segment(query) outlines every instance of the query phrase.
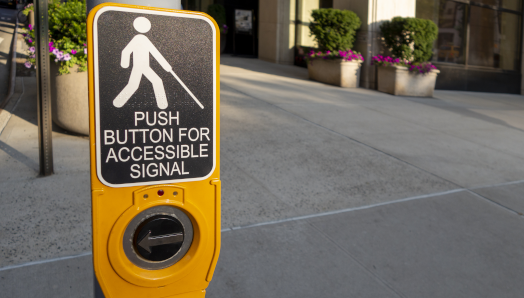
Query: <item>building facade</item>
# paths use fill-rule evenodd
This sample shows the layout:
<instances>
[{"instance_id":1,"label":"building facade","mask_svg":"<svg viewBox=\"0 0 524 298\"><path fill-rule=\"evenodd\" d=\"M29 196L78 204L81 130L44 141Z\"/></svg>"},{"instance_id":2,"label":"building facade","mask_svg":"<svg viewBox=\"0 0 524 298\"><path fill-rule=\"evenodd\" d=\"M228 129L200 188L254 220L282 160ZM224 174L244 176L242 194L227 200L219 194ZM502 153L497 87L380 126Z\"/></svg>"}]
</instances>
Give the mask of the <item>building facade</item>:
<instances>
[{"instance_id":1,"label":"building facade","mask_svg":"<svg viewBox=\"0 0 524 298\"><path fill-rule=\"evenodd\" d=\"M308 26L311 21L311 11L320 8L332 8L353 10L360 18L363 24L357 34L354 50L361 52L366 60L362 68L361 87L376 89L376 69L369 62L373 56L384 53L379 24L396 16L425 18L434 21L439 28L438 38L435 42L431 61L442 71L437 80L436 89L510 93L524 94L522 70L523 41L522 0L319 0L182 0L185 9L206 11L206 7L212 3L220 3L226 7L228 26L232 29L228 32L226 53L256 57L274 63L304 65L303 54L316 46L309 32ZM252 28L251 35L235 30L235 20L238 16L238 10L250 10L252 14Z\"/></svg>"}]
</instances>

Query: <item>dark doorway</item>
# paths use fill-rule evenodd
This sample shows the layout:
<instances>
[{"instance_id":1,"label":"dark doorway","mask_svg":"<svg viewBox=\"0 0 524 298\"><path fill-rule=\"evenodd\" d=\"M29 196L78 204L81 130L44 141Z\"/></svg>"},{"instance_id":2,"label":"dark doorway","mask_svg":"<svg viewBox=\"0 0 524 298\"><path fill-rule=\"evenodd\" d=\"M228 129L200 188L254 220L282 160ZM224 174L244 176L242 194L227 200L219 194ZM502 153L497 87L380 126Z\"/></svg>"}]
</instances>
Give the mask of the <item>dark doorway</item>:
<instances>
[{"instance_id":1,"label":"dark doorway","mask_svg":"<svg viewBox=\"0 0 524 298\"><path fill-rule=\"evenodd\" d=\"M225 53L227 53L244 56L258 57L258 10L259 0L219 0L214 2L224 5L226 12L226 21L229 28L226 44ZM235 30L236 20L235 10L242 10L239 14L243 15L247 20L248 14L246 11L251 11L251 16L252 26L251 30Z\"/></svg>"}]
</instances>

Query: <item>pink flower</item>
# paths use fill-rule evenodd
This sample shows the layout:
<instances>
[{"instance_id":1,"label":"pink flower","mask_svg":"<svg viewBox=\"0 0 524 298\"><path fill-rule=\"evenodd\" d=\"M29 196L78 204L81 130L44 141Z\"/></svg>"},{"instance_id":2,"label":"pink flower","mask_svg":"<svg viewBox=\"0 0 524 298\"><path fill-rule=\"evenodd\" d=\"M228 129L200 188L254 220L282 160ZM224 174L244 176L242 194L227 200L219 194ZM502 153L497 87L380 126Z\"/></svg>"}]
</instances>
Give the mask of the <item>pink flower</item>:
<instances>
[{"instance_id":1,"label":"pink flower","mask_svg":"<svg viewBox=\"0 0 524 298\"><path fill-rule=\"evenodd\" d=\"M24 63L24 66L27 68L31 68L32 65L31 62L27 61Z\"/></svg>"},{"instance_id":2,"label":"pink flower","mask_svg":"<svg viewBox=\"0 0 524 298\"><path fill-rule=\"evenodd\" d=\"M49 52L54 52L54 50L57 49L51 46L49 48Z\"/></svg>"},{"instance_id":3,"label":"pink flower","mask_svg":"<svg viewBox=\"0 0 524 298\"><path fill-rule=\"evenodd\" d=\"M84 48L84 54L87 54L87 48Z\"/></svg>"},{"instance_id":4,"label":"pink flower","mask_svg":"<svg viewBox=\"0 0 524 298\"><path fill-rule=\"evenodd\" d=\"M53 46L54 43L53 42L49 42L49 47Z\"/></svg>"},{"instance_id":5,"label":"pink flower","mask_svg":"<svg viewBox=\"0 0 524 298\"><path fill-rule=\"evenodd\" d=\"M33 26L30 24L29 23L28 27L31 32L33 30Z\"/></svg>"},{"instance_id":6,"label":"pink flower","mask_svg":"<svg viewBox=\"0 0 524 298\"><path fill-rule=\"evenodd\" d=\"M34 53L36 49L34 48L36 47L30 47L29 50L31 53Z\"/></svg>"},{"instance_id":7,"label":"pink flower","mask_svg":"<svg viewBox=\"0 0 524 298\"><path fill-rule=\"evenodd\" d=\"M71 60L71 56L67 53L63 55L63 59L64 61L68 61Z\"/></svg>"},{"instance_id":8,"label":"pink flower","mask_svg":"<svg viewBox=\"0 0 524 298\"><path fill-rule=\"evenodd\" d=\"M77 51L73 49L72 51L71 49L71 54L73 54L73 55L77 53Z\"/></svg>"},{"instance_id":9,"label":"pink flower","mask_svg":"<svg viewBox=\"0 0 524 298\"><path fill-rule=\"evenodd\" d=\"M32 43L33 41L30 37L28 40L29 43Z\"/></svg>"}]
</instances>

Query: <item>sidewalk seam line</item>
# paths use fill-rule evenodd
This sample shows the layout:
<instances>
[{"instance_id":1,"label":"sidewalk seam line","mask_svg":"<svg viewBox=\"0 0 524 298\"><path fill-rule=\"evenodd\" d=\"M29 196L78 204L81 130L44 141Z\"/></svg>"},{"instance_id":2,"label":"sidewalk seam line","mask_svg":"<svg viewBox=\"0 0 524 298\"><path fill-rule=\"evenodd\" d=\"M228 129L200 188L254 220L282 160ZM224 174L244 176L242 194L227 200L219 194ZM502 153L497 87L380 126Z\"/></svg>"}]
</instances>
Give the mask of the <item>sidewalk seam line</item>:
<instances>
[{"instance_id":1,"label":"sidewalk seam line","mask_svg":"<svg viewBox=\"0 0 524 298\"><path fill-rule=\"evenodd\" d=\"M354 261L360 267L367 272L376 279L380 283L398 296L400 297L407 298L404 294L396 289L386 281L380 276L369 269L354 256L350 252L346 250L339 244L334 240L327 234L312 223L308 221L308 224L320 234L322 235L336 247Z\"/></svg>"},{"instance_id":2,"label":"sidewalk seam line","mask_svg":"<svg viewBox=\"0 0 524 298\"><path fill-rule=\"evenodd\" d=\"M446 195L464 191L467 191L467 189L461 188L447 191L417 196L400 199L386 202L368 205L337 210L319 213L301 216L266 222L243 226L228 228L221 230L221 232L225 232L243 229L256 227L275 224L287 222L326 216L330 215L334 215L342 213L367 209L392 204L415 200Z\"/></svg>"},{"instance_id":3,"label":"sidewalk seam line","mask_svg":"<svg viewBox=\"0 0 524 298\"><path fill-rule=\"evenodd\" d=\"M65 260L92 255L92 252L85 252L80 254L69 256L43 260L30 262L17 265L5 266L7 267L0 268L0 272L3 271L25 267L27 266L38 265L52 262Z\"/></svg>"},{"instance_id":4,"label":"sidewalk seam line","mask_svg":"<svg viewBox=\"0 0 524 298\"><path fill-rule=\"evenodd\" d=\"M471 194L482 199L499 207L506 210L516 214L517 215L521 217L524 216L523 214L519 212L501 204L484 196L473 191L469 189L466 190L466 191Z\"/></svg>"},{"instance_id":5,"label":"sidewalk seam line","mask_svg":"<svg viewBox=\"0 0 524 298\"><path fill-rule=\"evenodd\" d=\"M421 199L446 195L464 191L488 201L493 204L517 214L518 215L523 216L521 214L500 204L478 194L469 189L461 188L447 191L423 195L405 198L397 200L386 202L363 206L343 209L295 217L279 220L271 221L249 225L222 229L221 232L226 232L249 228L251 228L281 223L326 216L339 214L354 211L363 210L386 205L404 202ZM25 263L17 265L13 265L0 268L0 272L6 270L15 269L28 266L42 264L85 256L92 255L92 252L87 252L76 255L56 258ZM515 184L524 182L524 180L520 181L509 182L490 186L488 187L494 187ZM483 186L478 188L484 188Z\"/></svg>"}]
</instances>

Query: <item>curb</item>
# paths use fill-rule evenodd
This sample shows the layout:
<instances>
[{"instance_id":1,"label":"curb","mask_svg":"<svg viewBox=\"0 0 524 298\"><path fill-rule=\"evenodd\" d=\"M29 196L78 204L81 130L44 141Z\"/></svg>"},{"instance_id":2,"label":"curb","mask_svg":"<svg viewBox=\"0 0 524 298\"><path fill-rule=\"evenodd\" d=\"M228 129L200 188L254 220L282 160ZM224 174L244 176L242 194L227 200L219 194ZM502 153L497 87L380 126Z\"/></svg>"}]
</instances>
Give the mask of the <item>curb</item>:
<instances>
[{"instance_id":1,"label":"curb","mask_svg":"<svg viewBox=\"0 0 524 298\"><path fill-rule=\"evenodd\" d=\"M22 88L21 93L16 90L16 57L17 51L18 29L18 19L19 18L15 17L16 22L12 40L11 53L11 63L9 80L8 87L8 93L4 100L0 103L0 134L2 133L19 101L19 100L23 94L23 85ZM12 98L18 98L13 102ZM16 96L19 92L19 96Z\"/></svg>"}]
</instances>

